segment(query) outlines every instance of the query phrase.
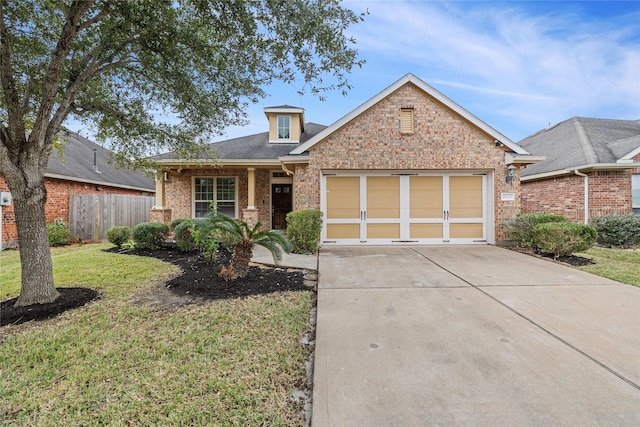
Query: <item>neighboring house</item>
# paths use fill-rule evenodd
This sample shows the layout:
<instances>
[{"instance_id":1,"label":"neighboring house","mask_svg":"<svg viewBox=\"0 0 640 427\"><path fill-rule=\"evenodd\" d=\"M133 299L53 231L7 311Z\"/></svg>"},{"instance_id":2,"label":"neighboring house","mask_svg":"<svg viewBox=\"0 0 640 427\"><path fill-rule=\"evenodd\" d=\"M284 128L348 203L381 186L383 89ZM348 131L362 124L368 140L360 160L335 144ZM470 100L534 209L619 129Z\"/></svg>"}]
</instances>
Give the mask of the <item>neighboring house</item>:
<instances>
[{"instance_id":1,"label":"neighboring house","mask_svg":"<svg viewBox=\"0 0 640 427\"><path fill-rule=\"evenodd\" d=\"M526 168L522 174L522 211L555 213L565 215L572 221L589 223L590 218L614 213L627 214L633 213L640 214L640 120L620 120L574 117L530 136L519 142L520 146L535 155L547 156L545 160Z\"/></svg>"},{"instance_id":2,"label":"neighboring house","mask_svg":"<svg viewBox=\"0 0 640 427\"><path fill-rule=\"evenodd\" d=\"M304 110L287 105L265 108L268 125L263 133L210 144L219 154L215 161L204 159L189 161L178 159L171 152L160 156L162 170L156 183L156 206L152 211L151 219L167 223L172 219L203 217L211 200L216 200L219 211L251 223L259 222L277 230L286 227L285 216L291 210L318 209L324 212L324 225L321 238L323 244L385 244L492 243L506 239L501 223L520 212L519 166L540 160L415 76L408 74L329 127L304 122Z\"/></svg>"},{"instance_id":3,"label":"neighboring house","mask_svg":"<svg viewBox=\"0 0 640 427\"><path fill-rule=\"evenodd\" d=\"M116 168L109 162L109 151L76 133L65 130L59 134L59 141L63 155L54 147L49 159L45 176L45 184L47 192L47 199L45 209L48 224L59 218L65 222L69 223L69 206L70 196L74 194L117 194L150 196L154 195L155 187L154 180L140 172ZM2 237L3 247L15 246L17 242L17 233L13 205L2 207ZM0 192L10 192L2 175L0 175Z\"/></svg>"}]
</instances>

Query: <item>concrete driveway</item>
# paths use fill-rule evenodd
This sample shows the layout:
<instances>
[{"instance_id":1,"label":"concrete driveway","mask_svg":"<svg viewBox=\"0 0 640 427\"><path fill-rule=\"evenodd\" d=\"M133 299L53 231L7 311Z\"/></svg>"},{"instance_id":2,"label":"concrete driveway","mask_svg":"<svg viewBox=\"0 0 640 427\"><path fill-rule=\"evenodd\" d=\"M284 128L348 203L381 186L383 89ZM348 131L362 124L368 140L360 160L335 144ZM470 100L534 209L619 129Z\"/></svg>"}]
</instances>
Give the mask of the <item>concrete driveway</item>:
<instances>
[{"instance_id":1,"label":"concrete driveway","mask_svg":"<svg viewBox=\"0 0 640 427\"><path fill-rule=\"evenodd\" d=\"M492 246L428 246L422 247L344 247L322 248L319 258L318 310L314 372L312 426L416 426L439 425L505 426L544 425L640 425L640 289L585 273L547 261Z\"/></svg>"}]
</instances>

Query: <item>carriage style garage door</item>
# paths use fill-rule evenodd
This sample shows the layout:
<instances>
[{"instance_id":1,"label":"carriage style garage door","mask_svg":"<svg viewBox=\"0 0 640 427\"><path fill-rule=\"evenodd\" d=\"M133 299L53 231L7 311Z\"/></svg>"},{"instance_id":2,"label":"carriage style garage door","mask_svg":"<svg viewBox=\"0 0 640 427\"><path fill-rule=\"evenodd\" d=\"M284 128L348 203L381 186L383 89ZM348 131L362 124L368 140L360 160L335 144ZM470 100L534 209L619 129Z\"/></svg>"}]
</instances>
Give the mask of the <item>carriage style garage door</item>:
<instances>
[{"instance_id":1,"label":"carriage style garage door","mask_svg":"<svg viewBox=\"0 0 640 427\"><path fill-rule=\"evenodd\" d=\"M389 174L336 175L328 174L323 176L323 190L322 209L326 214L322 240L324 244L390 244L485 243L487 238L486 192L486 174L451 173L429 174Z\"/></svg>"}]
</instances>

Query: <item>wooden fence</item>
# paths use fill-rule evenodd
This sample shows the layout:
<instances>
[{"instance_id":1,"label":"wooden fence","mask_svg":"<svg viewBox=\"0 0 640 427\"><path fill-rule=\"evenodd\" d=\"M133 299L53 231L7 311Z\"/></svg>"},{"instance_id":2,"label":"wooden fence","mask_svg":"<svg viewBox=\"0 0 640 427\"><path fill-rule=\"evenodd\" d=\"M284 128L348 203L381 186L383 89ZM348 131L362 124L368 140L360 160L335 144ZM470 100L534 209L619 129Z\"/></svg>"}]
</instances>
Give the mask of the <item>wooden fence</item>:
<instances>
[{"instance_id":1,"label":"wooden fence","mask_svg":"<svg viewBox=\"0 0 640 427\"><path fill-rule=\"evenodd\" d=\"M155 197L109 194L91 195L78 194L70 196L69 228L75 237L84 240L106 240L106 231L113 226L128 226L133 228L137 224L150 221L150 211L155 202Z\"/></svg>"}]
</instances>

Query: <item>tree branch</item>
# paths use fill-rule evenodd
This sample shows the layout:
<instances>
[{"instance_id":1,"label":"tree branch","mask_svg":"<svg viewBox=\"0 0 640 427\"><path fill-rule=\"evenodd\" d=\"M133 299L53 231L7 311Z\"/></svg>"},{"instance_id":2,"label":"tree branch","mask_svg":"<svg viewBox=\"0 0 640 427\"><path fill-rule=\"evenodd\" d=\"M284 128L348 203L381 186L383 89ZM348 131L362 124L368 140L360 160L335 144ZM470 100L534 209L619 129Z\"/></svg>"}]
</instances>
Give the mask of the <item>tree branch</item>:
<instances>
[{"instance_id":1,"label":"tree branch","mask_svg":"<svg viewBox=\"0 0 640 427\"><path fill-rule=\"evenodd\" d=\"M11 64L11 54L9 44L9 33L5 23L3 2L0 3L0 80L3 88L8 117L8 136L7 140L16 140L19 134L24 134L25 131L22 117L16 106L20 105L19 97L12 71Z\"/></svg>"}]
</instances>

